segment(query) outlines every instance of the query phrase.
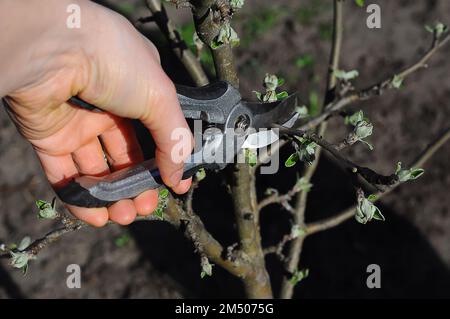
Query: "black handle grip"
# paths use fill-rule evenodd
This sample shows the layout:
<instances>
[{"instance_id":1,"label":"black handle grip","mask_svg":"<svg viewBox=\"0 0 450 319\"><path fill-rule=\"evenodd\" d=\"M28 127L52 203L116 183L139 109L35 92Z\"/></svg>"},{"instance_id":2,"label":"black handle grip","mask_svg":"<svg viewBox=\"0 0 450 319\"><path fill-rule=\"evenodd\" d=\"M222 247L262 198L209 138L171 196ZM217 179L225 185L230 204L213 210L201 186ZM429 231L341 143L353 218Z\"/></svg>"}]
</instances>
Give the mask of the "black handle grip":
<instances>
[{"instance_id":1,"label":"black handle grip","mask_svg":"<svg viewBox=\"0 0 450 319\"><path fill-rule=\"evenodd\" d=\"M62 201L71 205L90 208L97 207L107 207L122 199L133 198L145 191L151 189L155 189L163 185L159 171L154 162L154 158L131 167L120 170L101 178L87 176L83 176L76 178L63 187L55 191ZM213 169L217 166L213 163L209 164L205 163L193 163L187 162L184 167L183 180L191 177L201 168Z\"/></svg>"},{"instance_id":2,"label":"black handle grip","mask_svg":"<svg viewBox=\"0 0 450 319\"><path fill-rule=\"evenodd\" d=\"M84 176L76 178L63 187L56 191L61 200L68 204L83 207L103 207L108 206L122 199L133 198L146 190L158 188L163 184L159 172L152 159L132 167L117 171L103 178ZM214 123L225 123L230 109L240 102L240 93L227 82L219 81L203 87L197 88L177 85L177 92L178 98L186 118L201 119ZM192 155L185 164L183 179L189 178L201 168L208 168L212 169L221 168L215 163L194 163ZM77 106L91 111L104 112L99 108L77 97L71 97L68 102Z\"/></svg>"}]
</instances>

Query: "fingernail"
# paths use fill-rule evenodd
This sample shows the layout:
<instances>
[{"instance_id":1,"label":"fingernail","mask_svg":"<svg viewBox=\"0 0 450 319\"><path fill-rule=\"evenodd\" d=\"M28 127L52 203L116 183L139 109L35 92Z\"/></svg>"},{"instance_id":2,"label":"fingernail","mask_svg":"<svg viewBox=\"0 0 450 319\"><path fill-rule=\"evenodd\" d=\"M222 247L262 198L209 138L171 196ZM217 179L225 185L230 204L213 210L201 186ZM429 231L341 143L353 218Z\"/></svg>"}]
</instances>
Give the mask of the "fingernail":
<instances>
[{"instance_id":1,"label":"fingernail","mask_svg":"<svg viewBox=\"0 0 450 319\"><path fill-rule=\"evenodd\" d=\"M182 178L183 172L183 168L180 169L176 171L171 175L170 180L171 185L168 186L172 187L178 185Z\"/></svg>"}]
</instances>

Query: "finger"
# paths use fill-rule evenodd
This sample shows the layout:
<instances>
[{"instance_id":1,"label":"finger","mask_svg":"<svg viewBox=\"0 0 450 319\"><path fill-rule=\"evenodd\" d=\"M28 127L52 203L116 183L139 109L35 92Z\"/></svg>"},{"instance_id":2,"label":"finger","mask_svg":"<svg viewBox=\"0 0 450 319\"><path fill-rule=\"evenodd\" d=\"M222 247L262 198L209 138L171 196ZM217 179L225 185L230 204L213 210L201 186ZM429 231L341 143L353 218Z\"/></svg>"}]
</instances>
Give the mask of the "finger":
<instances>
[{"instance_id":1,"label":"finger","mask_svg":"<svg viewBox=\"0 0 450 319\"><path fill-rule=\"evenodd\" d=\"M62 186L75 176L78 176L78 170L73 160L71 155L53 156L37 151L36 152L44 171L51 185L56 188ZM98 227L104 226L108 220L108 212L106 208L96 208L90 209L72 206L73 205L66 205L72 214L79 219L91 225Z\"/></svg>"},{"instance_id":2,"label":"finger","mask_svg":"<svg viewBox=\"0 0 450 319\"><path fill-rule=\"evenodd\" d=\"M97 64L89 78L86 85L78 95L85 100L117 115L141 120L150 131L156 143L156 162L160 170L162 179L167 186L176 187L181 179L182 174L183 160L189 156L193 147L193 139L179 104L174 85L161 68L153 47L136 32L136 30L128 25L124 25L120 32L121 43L111 43L111 46L118 45L114 56L109 59L99 59L95 60ZM176 140L172 136L178 130L184 130L184 135L189 137ZM96 54L101 54L102 48L97 48ZM104 56L110 56L111 52L104 52ZM123 47L132 48L124 51ZM180 149L184 151L176 153Z\"/></svg>"},{"instance_id":3,"label":"finger","mask_svg":"<svg viewBox=\"0 0 450 319\"><path fill-rule=\"evenodd\" d=\"M96 208L89 208L79 207L71 205L66 205L72 214L77 218L93 226L97 227L101 227L105 226L109 219L108 211L106 207Z\"/></svg>"},{"instance_id":4,"label":"finger","mask_svg":"<svg viewBox=\"0 0 450 319\"><path fill-rule=\"evenodd\" d=\"M114 204L108 208L109 218L118 224L123 225L128 225L134 221L136 217L137 213L133 200L129 199L124 199Z\"/></svg>"},{"instance_id":5,"label":"finger","mask_svg":"<svg viewBox=\"0 0 450 319\"><path fill-rule=\"evenodd\" d=\"M173 189L174 192L178 194L183 194L187 192L190 188L192 183L192 178L188 178L190 179L182 180L181 180L179 184L175 187Z\"/></svg>"},{"instance_id":6,"label":"finger","mask_svg":"<svg viewBox=\"0 0 450 319\"><path fill-rule=\"evenodd\" d=\"M193 137L184 117L179 104L173 84L167 82L166 86L160 88L156 94L162 94L162 96L158 96L149 102L149 107L151 110L148 115L141 119L143 123L149 130L155 142L157 148L155 153L156 157L156 164L160 171L162 179L167 186L174 188L180 183L183 174L184 160L191 154L193 147Z\"/></svg>"},{"instance_id":7,"label":"finger","mask_svg":"<svg viewBox=\"0 0 450 319\"><path fill-rule=\"evenodd\" d=\"M100 176L105 175L109 173L109 168L104 156L103 150L99 140L96 136L95 138L72 153L72 157L80 175L85 175Z\"/></svg>"},{"instance_id":8,"label":"finger","mask_svg":"<svg viewBox=\"0 0 450 319\"><path fill-rule=\"evenodd\" d=\"M102 142L110 164L113 170L119 169L139 163L143 161L143 155L133 127L131 121L123 120L118 120L117 125L106 131L100 136ZM141 194L134 199L135 209L139 215L149 215L157 206L158 195L157 191L149 190ZM110 217L111 215L111 207L110 209Z\"/></svg>"},{"instance_id":9,"label":"finger","mask_svg":"<svg viewBox=\"0 0 450 319\"><path fill-rule=\"evenodd\" d=\"M138 215L145 216L149 215L150 214L157 208L158 202L158 192L154 190L152 190L144 192L133 199Z\"/></svg>"},{"instance_id":10,"label":"finger","mask_svg":"<svg viewBox=\"0 0 450 319\"><path fill-rule=\"evenodd\" d=\"M99 136L102 143L110 165L113 170L117 170L143 161L143 154L131 122L124 119L116 119L116 125L105 131Z\"/></svg>"}]
</instances>

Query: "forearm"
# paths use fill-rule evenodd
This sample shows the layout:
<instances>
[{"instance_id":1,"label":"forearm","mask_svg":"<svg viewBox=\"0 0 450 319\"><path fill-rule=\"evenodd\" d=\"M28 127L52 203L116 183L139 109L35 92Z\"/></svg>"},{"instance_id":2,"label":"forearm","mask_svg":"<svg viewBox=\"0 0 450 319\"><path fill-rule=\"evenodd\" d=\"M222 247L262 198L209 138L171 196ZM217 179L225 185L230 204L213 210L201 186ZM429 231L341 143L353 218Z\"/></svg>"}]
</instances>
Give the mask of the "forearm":
<instances>
[{"instance_id":1,"label":"forearm","mask_svg":"<svg viewBox=\"0 0 450 319\"><path fill-rule=\"evenodd\" d=\"M67 25L67 19L70 14L66 11L70 4L77 4L83 7L89 5L87 1L81 0L0 0L0 97L1 97L34 81L41 75L47 63L52 63L51 58L57 56L59 52L70 49L71 43L76 42L75 38L82 35L82 29L70 29Z\"/></svg>"}]
</instances>

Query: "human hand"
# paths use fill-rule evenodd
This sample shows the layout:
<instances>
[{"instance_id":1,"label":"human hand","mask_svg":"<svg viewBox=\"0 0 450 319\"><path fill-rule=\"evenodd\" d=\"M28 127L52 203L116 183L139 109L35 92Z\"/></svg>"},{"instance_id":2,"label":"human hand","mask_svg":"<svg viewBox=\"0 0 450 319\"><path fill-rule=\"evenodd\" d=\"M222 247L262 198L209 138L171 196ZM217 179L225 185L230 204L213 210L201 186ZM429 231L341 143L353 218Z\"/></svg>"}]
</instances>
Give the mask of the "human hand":
<instances>
[{"instance_id":1,"label":"human hand","mask_svg":"<svg viewBox=\"0 0 450 319\"><path fill-rule=\"evenodd\" d=\"M190 180L180 182L184 163L175 163L171 156L172 147L180 141L171 140L171 133L176 127L189 130L178 102L174 86L160 66L158 53L154 46L136 30L127 20L115 13L88 1L78 1L81 8L82 25L81 29L67 29L66 24L66 6L69 2L59 0L46 2L43 9L41 1L28 1L25 11L32 11L29 6L35 4L40 21L19 20L27 25L37 23L31 27L34 36L20 54L11 60L19 60L18 67L27 69L19 80L15 76L5 94L11 116L23 136L30 141L51 184L55 187L61 186L77 175L93 175L100 176L143 160L142 153L129 119L139 119L150 131L157 147L156 158L164 183L178 193L185 193L190 188ZM130 224L138 215L148 215L156 208L158 196L157 191L151 190L143 193L134 199L121 200L108 208L86 208L67 206L77 218L95 226L102 226L109 220L122 224ZM74 107L65 102L75 95L109 113L97 113ZM193 141L190 135L189 139L183 141L187 150L184 159L191 153ZM0 42L1 47L15 42L7 39ZM61 17L53 18L57 10L61 10ZM0 94L3 85L0 81ZM10 66L3 66L7 71Z\"/></svg>"}]
</instances>

